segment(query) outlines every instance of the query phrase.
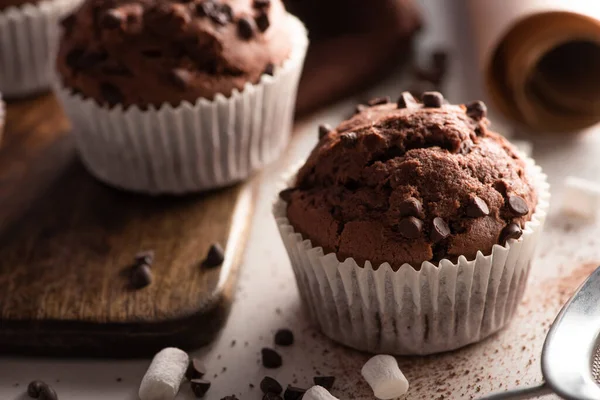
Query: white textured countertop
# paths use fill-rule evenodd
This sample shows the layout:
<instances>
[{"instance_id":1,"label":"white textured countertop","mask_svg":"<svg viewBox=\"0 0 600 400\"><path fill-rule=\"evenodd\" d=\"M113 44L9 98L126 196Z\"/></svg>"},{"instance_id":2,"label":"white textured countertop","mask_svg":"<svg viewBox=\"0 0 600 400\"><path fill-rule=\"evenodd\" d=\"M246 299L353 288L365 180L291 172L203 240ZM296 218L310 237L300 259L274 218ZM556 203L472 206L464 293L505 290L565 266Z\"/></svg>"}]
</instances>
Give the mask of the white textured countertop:
<instances>
[{"instance_id":1,"label":"white textured countertop","mask_svg":"<svg viewBox=\"0 0 600 400\"><path fill-rule=\"evenodd\" d=\"M348 114L358 99L354 99L331 108L297 125L297 132L286 157L263 172L259 201L235 303L227 325L218 341L210 347L198 351L197 355L205 359L212 387L205 398L211 400L234 394L241 400L262 399L258 385L265 374L272 375L282 383L309 387L315 374L334 375L337 379L332 392L342 400L374 398L360 376L360 368L369 356L337 346L312 329L303 312L287 256L280 241L270 210L281 173L304 158L317 141L317 125L326 122L335 124ZM534 157L549 176L553 189L553 206L540 247L526 296L515 321L506 330L482 343L454 353L433 357L400 360L400 364L411 384L408 399L450 399L473 398L493 390L500 390L520 384L532 384L541 380L538 358L545 334L554 316L571 291L600 261L600 222L571 220L557 213L564 176L573 175L600 181L600 127L587 133L566 137L518 137L534 142ZM61 400L134 400L149 360L125 361L100 361L18 358L0 358L0 400L26 399L26 385L33 379L41 379L53 385ZM422 1L430 23L423 38L423 48L442 46L453 50L452 78L445 91L452 102L479 99L478 82L471 80L477 75L470 62L467 23L457 17L461 14L455 2ZM279 349L285 362L281 369L266 371L259 363L260 348L272 344L273 332L282 327L292 328L297 340L293 347ZM400 76L386 82L364 96L389 95L396 98L404 85ZM186 384L177 399L192 399L193 395ZM494 126L500 132L510 134L505 125L496 122ZM442 21L439 17L452 15L454 19Z\"/></svg>"}]
</instances>

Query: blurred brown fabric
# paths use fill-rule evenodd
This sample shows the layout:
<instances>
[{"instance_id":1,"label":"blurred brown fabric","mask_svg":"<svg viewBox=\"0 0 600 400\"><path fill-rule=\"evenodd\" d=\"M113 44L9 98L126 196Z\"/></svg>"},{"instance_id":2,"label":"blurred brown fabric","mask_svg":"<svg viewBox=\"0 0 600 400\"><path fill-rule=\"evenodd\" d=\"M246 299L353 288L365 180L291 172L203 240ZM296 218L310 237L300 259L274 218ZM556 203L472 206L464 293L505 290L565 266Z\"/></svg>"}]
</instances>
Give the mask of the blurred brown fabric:
<instances>
[{"instance_id":1,"label":"blurred brown fabric","mask_svg":"<svg viewBox=\"0 0 600 400\"><path fill-rule=\"evenodd\" d=\"M288 10L302 19L308 29L311 42L299 91L296 109L300 116L353 93L375 82L398 67L402 60L409 58L413 37L422 25L422 19L414 0L284 0Z\"/></svg>"}]
</instances>

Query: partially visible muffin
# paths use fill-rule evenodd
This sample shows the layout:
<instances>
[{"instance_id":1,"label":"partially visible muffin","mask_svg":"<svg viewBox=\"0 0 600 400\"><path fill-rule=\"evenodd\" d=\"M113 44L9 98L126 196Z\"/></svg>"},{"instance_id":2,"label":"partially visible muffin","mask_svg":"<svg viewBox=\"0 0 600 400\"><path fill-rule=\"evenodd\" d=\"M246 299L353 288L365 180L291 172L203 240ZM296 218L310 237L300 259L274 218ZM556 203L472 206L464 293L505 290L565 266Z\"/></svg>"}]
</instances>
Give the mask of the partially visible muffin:
<instances>
[{"instance_id":1,"label":"partially visible muffin","mask_svg":"<svg viewBox=\"0 0 600 400\"><path fill-rule=\"evenodd\" d=\"M103 105L113 106L119 104L126 108L134 104L143 109L149 106L160 107L164 102L176 106L185 101L193 103L200 98L211 100L219 93L227 97L235 90L242 90L247 83L256 84L264 73L271 75L288 59L292 50L287 14L280 0L92 0L86 2L77 12L64 21L64 35L61 42L57 64L64 86Z\"/></svg>"},{"instance_id":2,"label":"partially visible muffin","mask_svg":"<svg viewBox=\"0 0 600 400\"><path fill-rule=\"evenodd\" d=\"M496 244L504 245L509 238L519 238L523 227L535 210L537 201L536 191L525 173L525 163L512 145L500 135L489 131L483 103L477 102L467 106L446 105L439 93L425 93L423 104L418 103L408 94L403 94L398 103L387 103L368 107L324 136L299 172L294 190L288 192L287 216L291 225L315 246L322 246L326 253L335 252L340 260L352 257L361 265L368 260L376 267L387 261L396 269L406 263L418 268L425 261L437 262L444 258L455 262L461 255L473 260L479 251L488 256Z\"/></svg>"},{"instance_id":3,"label":"partially visible muffin","mask_svg":"<svg viewBox=\"0 0 600 400\"><path fill-rule=\"evenodd\" d=\"M40 1L36 0L0 0L0 11L7 8L12 7L18 7L27 4L36 4Z\"/></svg>"}]
</instances>

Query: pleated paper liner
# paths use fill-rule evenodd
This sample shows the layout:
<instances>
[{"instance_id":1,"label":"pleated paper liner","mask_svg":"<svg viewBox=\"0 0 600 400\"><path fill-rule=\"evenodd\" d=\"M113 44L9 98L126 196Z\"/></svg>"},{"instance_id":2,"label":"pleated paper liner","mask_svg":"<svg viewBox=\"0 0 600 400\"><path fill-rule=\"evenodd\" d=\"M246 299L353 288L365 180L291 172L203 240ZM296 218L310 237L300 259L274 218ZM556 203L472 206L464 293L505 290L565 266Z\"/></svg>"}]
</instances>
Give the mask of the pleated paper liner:
<instances>
[{"instance_id":1,"label":"pleated paper liner","mask_svg":"<svg viewBox=\"0 0 600 400\"><path fill-rule=\"evenodd\" d=\"M503 328L512 318L524 292L536 246L548 211L550 194L546 177L531 159L527 159L527 172L538 194L538 203L530 221L525 224L521 238L510 240L506 246L495 245L491 254L486 256L479 252L473 261L461 256L455 264L445 258L437 265L423 261L419 270L406 263L395 272L387 262L375 269L369 260L362 267L352 258L340 261L335 253L324 254L322 247L315 247L294 230L286 217L287 204L281 198L275 203L273 212L283 241L290 258L302 299L313 320L326 335L338 342L362 351L400 355L423 355L453 350L481 340Z\"/></svg>"},{"instance_id":2,"label":"pleated paper liner","mask_svg":"<svg viewBox=\"0 0 600 400\"><path fill-rule=\"evenodd\" d=\"M81 4L82 0L46 0L36 4L26 4L20 7L13 7L0 11L0 91L7 97L22 97L51 89L55 81L54 69L60 33L60 20Z\"/></svg>"},{"instance_id":3,"label":"pleated paper liner","mask_svg":"<svg viewBox=\"0 0 600 400\"><path fill-rule=\"evenodd\" d=\"M299 20L290 15L288 24L292 38L292 51L289 58L272 76L264 75L258 84L247 83L242 91L235 91L229 98L218 94L213 101L200 99L194 104L184 103L176 108L167 103L157 109L142 110L135 106L124 110L119 106L109 109L64 88L58 88L58 94L73 125L73 132L80 155L88 170L99 179L109 184L123 189L151 194L177 194L206 190L230 185L248 177L255 171L279 157L289 140L291 133L296 94L308 42L306 30Z\"/></svg>"}]
</instances>

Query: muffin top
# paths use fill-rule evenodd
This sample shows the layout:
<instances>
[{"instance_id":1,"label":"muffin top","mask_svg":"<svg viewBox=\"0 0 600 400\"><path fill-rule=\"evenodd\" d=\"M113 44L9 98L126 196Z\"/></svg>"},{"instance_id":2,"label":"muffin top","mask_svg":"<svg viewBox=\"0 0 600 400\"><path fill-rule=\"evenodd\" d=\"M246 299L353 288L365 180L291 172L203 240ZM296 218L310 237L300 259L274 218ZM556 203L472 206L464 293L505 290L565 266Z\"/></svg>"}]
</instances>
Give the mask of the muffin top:
<instances>
[{"instance_id":1,"label":"muffin top","mask_svg":"<svg viewBox=\"0 0 600 400\"><path fill-rule=\"evenodd\" d=\"M326 252L336 252L340 261L351 256L361 265L369 259L375 268L388 261L395 270L406 262L418 269L423 261L436 262L445 258L455 262L461 255L474 260L478 251L489 255L494 244L504 245L508 239L520 237L523 226L531 217L537 203L536 193L526 174L526 164L510 143L501 136L488 130L485 105L481 102L458 106L446 104L441 94L429 91L423 95L423 103L417 103L409 93L403 93L397 104L384 99L374 99L369 106L361 106L357 114L334 129L320 126L320 141L298 174L295 186L281 193L282 198L288 202L287 215L292 226L316 246L322 246Z\"/></svg>"},{"instance_id":2,"label":"muffin top","mask_svg":"<svg viewBox=\"0 0 600 400\"><path fill-rule=\"evenodd\" d=\"M288 15L280 0L87 0L82 7L62 21L64 30L56 66L66 87L94 99L100 104L112 106L121 104L125 107L136 105L143 108L153 105L157 107L167 102L177 107L184 100L193 103L199 98L213 99L218 92L228 97L234 89L242 90L246 82L257 83L263 74L271 74L289 57L292 41L287 27Z\"/></svg>"}]
</instances>

